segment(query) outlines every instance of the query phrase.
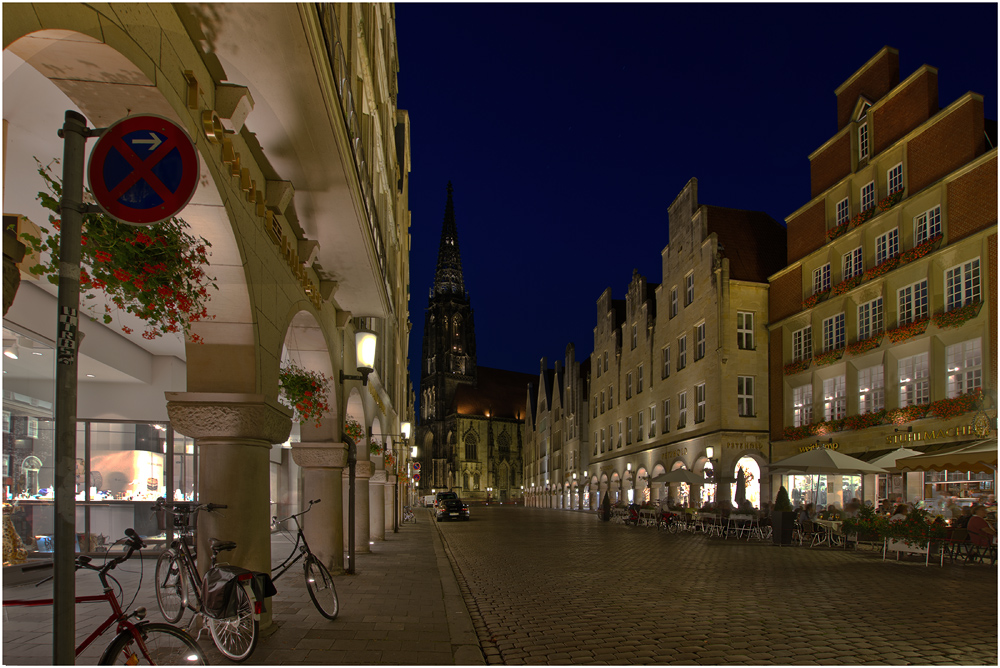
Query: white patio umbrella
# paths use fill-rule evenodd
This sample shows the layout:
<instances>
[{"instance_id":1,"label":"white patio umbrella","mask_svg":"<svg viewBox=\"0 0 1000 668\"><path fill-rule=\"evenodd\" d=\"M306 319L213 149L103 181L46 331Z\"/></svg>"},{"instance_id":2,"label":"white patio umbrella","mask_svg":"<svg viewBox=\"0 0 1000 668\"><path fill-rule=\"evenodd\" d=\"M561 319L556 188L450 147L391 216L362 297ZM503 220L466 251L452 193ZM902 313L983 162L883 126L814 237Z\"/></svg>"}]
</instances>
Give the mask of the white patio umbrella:
<instances>
[{"instance_id":1,"label":"white patio umbrella","mask_svg":"<svg viewBox=\"0 0 1000 668\"><path fill-rule=\"evenodd\" d=\"M898 472L902 470L897 462L901 459L920 455L924 454L918 451L903 447L899 447L898 449L871 460L868 464L881 467L893 472Z\"/></svg>"},{"instance_id":2,"label":"white patio umbrella","mask_svg":"<svg viewBox=\"0 0 1000 668\"><path fill-rule=\"evenodd\" d=\"M897 464L901 470L911 471L930 470L972 471L976 472L995 473L998 461L997 452L997 442L995 438L961 446L945 451L928 454L918 453L919 456L900 460Z\"/></svg>"},{"instance_id":3,"label":"white patio umbrella","mask_svg":"<svg viewBox=\"0 0 1000 668\"><path fill-rule=\"evenodd\" d=\"M683 483L701 485L708 484L703 475L697 474L687 469L677 469L667 473L661 474L651 479L649 483Z\"/></svg>"},{"instance_id":4,"label":"white patio umbrella","mask_svg":"<svg viewBox=\"0 0 1000 668\"><path fill-rule=\"evenodd\" d=\"M827 448L818 448L775 462L769 466L770 472L797 473L810 475L823 474L863 473L888 473L887 470L856 458Z\"/></svg>"}]
</instances>

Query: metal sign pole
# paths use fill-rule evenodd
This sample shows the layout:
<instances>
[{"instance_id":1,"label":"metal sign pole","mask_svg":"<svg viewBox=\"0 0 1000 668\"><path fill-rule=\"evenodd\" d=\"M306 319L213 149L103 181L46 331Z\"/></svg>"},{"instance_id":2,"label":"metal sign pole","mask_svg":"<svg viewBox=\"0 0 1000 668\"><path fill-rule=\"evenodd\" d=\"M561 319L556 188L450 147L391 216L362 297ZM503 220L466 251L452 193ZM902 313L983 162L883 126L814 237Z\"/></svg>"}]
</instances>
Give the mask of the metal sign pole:
<instances>
[{"instance_id":1,"label":"metal sign pole","mask_svg":"<svg viewBox=\"0 0 1000 668\"><path fill-rule=\"evenodd\" d=\"M55 412L55 449L53 663L66 665L75 663L75 486L78 326L82 218L86 207L83 203L83 181L86 137L90 136L85 117L68 109L60 135L64 141L61 212L61 229L58 295L56 393Z\"/></svg>"},{"instance_id":2,"label":"metal sign pole","mask_svg":"<svg viewBox=\"0 0 1000 668\"><path fill-rule=\"evenodd\" d=\"M349 445L348 454L349 478L348 527L348 565L347 574L355 574L355 513L356 501L355 497L356 477L357 447L353 440L348 438L347 441Z\"/></svg>"}]
</instances>

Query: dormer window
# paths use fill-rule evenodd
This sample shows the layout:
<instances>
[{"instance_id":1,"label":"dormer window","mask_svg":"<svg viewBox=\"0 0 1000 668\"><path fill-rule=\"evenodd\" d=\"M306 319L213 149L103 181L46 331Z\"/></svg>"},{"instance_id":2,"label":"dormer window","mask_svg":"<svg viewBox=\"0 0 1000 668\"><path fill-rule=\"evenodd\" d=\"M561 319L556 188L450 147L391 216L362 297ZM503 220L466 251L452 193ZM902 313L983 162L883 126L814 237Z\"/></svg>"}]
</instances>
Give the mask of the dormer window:
<instances>
[{"instance_id":1,"label":"dormer window","mask_svg":"<svg viewBox=\"0 0 1000 668\"><path fill-rule=\"evenodd\" d=\"M858 124L858 158L859 162L869 159L869 149L870 145L867 118L867 113L871 106L867 100L861 99L855 119Z\"/></svg>"}]
</instances>

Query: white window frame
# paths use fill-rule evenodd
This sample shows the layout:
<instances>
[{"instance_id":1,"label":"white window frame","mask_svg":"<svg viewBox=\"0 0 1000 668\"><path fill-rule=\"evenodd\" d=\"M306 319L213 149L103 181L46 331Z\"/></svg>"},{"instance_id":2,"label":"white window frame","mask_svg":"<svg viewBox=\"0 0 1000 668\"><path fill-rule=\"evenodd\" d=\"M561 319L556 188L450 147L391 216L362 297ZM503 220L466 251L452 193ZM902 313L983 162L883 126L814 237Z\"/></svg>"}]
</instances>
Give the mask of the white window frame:
<instances>
[{"instance_id":1,"label":"white window frame","mask_svg":"<svg viewBox=\"0 0 1000 668\"><path fill-rule=\"evenodd\" d=\"M812 328L811 324L805 327L797 330L792 333L793 361L811 360L813 351Z\"/></svg>"},{"instance_id":2,"label":"white window frame","mask_svg":"<svg viewBox=\"0 0 1000 668\"><path fill-rule=\"evenodd\" d=\"M866 160L869 156L869 138L867 121L863 121L858 127L859 156L859 160Z\"/></svg>"},{"instance_id":3,"label":"white window frame","mask_svg":"<svg viewBox=\"0 0 1000 668\"><path fill-rule=\"evenodd\" d=\"M637 332L637 325L633 323L631 330L631 349L634 350L637 346L638 341Z\"/></svg>"},{"instance_id":4,"label":"white window frame","mask_svg":"<svg viewBox=\"0 0 1000 668\"><path fill-rule=\"evenodd\" d=\"M906 407L919 404L928 404L930 399L928 353L925 352L898 360L899 402L900 407Z\"/></svg>"},{"instance_id":5,"label":"white window frame","mask_svg":"<svg viewBox=\"0 0 1000 668\"><path fill-rule=\"evenodd\" d=\"M981 281L982 275L980 258L977 257L950 268L944 272L945 297L945 310L950 311L981 299Z\"/></svg>"},{"instance_id":6,"label":"white window frame","mask_svg":"<svg viewBox=\"0 0 1000 668\"><path fill-rule=\"evenodd\" d=\"M738 349L749 350L755 350L754 331L754 312L737 311L737 339Z\"/></svg>"},{"instance_id":7,"label":"white window frame","mask_svg":"<svg viewBox=\"0 0 1000 668\"><path fill-rule=\"evenodd\" d=\"M641 410L637 412L637 436L636 443L644 441L644 426L643 422L644 412L645 411Z\"/></svg>"},{"instance_id":8,"label":"white window frame","mask_svg":"<svg viewBox=\"0 0 1000 668\"><path fill-rule=\"evenodd\" d=\"M826 352L844 347L846 343L845 318L845 314L842 312L823 320L823 350Z\"/></svg>"},{"instance_id":9,"label":"white window frame","mask_svg":"<svg viewBox=\"0 0 1000 668\"><path fill-rule=\"evenodd\" d=\"M613 384L610 383L608 393L609 391L608 400L608 410L611 410L614 406L614 393Z\"/></svg>"},{"instance_id":10,"label":"white window frame","mask_svg":"<svg viewBox=\"0 0 1000 668\"><path fill-rule=\"evenodd\" d=\"M929 316L928 283L927 278L901 288L897 292L897 318L899 326L927 318Z\"/></svg>"},{"instance_id":11,"label":"white window frame","mask_svg":"<svg viewBox=\"0 0 1000 668\"><path fill-rule=\"evenodd\" d=\"M738 414L741 417L756 417L754 402L754 376L737 376L737 392Z\"/></svg>"},{"instance_id":12,"label":"white window frame","mask_svg":"<svg viewBox=\"0 0 1000 668\"><path fill-rule=\"evenodd\" d=\"M654 404L649 406L649 439L655 438L656 434L656 405Z\"/></svg>"},{"instance_id":13,"label":"white window frame","mask_svg":"<svg viewBox=\"0 0 1000 668\"><path fill-rule=\"evenodd\" d=\"M644 364L640 363L637 369L637 394L642 393L644 384Z\"/></svg>"},{"instance_id":14,"label":"white window frame","mask_svg":"<svg viewBox=\"0 0 1000 668\"><path fill-rule=\"evenodd\" d=\"M982 338L976 338L954 344L946 347L947 393L947 398L953 398L969 393L978 388L983 388L982 365L983 367Z\"/></svg>"},{"instance_id":15,"label":"white window frame","mask_svg":"<svg viewBox=\"0 0 1000 668\"><path fill-rule=\"evenodd\" d=\"M903 176L902 163L900 162L887 170L887 195L890 195L898 191L903 189Z\"/></svg>"},{"instance_id":16,"label":"white window frame","mask_svg":"<svg viewBox=\"0 0 1000 668\"><path fill-rule=\"evenodd\" d=\"M622 448L622 435L623 431L622 426L622 421L623 420L619 419L618 424L618 437L616 441L616 448Z\"/></svg>"},{"instance_id":17,"label":"white window frame","mask_svg":"<svg viewBox=\"0 0 1000 668\"><path fill-rule=\"evenodd\" d=\"M687 353L687 339L686 335L682 335L678 340L679 355L678 356L678 370L682 370L686 367Z\"/></svg>"},{"instance_id":18,"label":"white window frame","mask_svg":"<svg viewBox=\"0 0 1000 668\"><path fill-rule=\"evenodd\" d=\"M859 415L882 410L885 406L884 379L884 370L881 364L857 370L858 372Z\"/></svg>"},{"instance_id":19,"label":"white window frame","mask_svg":"<svg viewBox=\"0 0 1000 668\"><path fill-rule=\"evenodd\" d=\"M919 245L942 233L941 220L941 206L938 205L914 217L914 244Z\"/></svg>"},{"instance_id":20,"label":"white window frame","mask_svg":"<svg viewBox=\"0 0 1000 668\"><path fill-rule=\"evenodd\" d=\"M608 432L608 451L613 450L615 446L615 426L613 422L607 426Z\"/></svg>"},{"instance_id":21,"label":"white window frame","mask_svg":"<svg viewBox=\"0 0 1000 668\"><path fill-rule=\"evenodd\" d=\"M877 237L875 243L875 265L877 266L899 254L899 229L896 227Z\"/></svg>"},{"instance_id":22,"label":"white window frame","mask_svg":"<svg viewBox=\"0 0 1000 668\"><path fill-rule=\"evenodd\" d=\"M627 371L626 394L626 400L631 399L632 395L633 385L633 374L630 370L628 373Z\"/></svg>"},{"instance_id":23,"label":"white window frame","mask_svg":"<svg viewBox=\"0 0 1000 668\"><path fill-rule=\"evenodd\" d=\"M849 197L847 197L836 203L836 211L835 215L836 219L836 225L840 225L849 221L850 217L850 212Z\"/></svg>"},{"instance_id":24,"label":"white window frame","mask_svg":"<svg viewBox=\"0 0 1000 668\"><path fill-rule=\"evenodd\" d=\"M625 445L631 445L633 441L633 420L631 416L626 417L626 440Z\"/></svg>"},{"instance_id":25,"label":"white window frame","mask_svg":"<svg viewBox=\"0 0 1000 668\"><path fill-rule=\"evenodd\" d=\"M603 414L605 411L605 391L602 390L600 394L600 414Z\"/></svg>"},{"instance_id":26,"label":"white window frame","mask_svg":"<svg viewBox=\"0 0 1000 668\"><path fill-rule=\"evenodd\" d=\"M606 432L604 428L600 428L600 452L603 453L606 451Z\"/></svg>"},{"instance_id":27,"label":"white window frame","mask_svg":"<svg viewBox=\"0 0 1000 668\"><path fill-rule=\"evenodd\" d=\"M884 310L882 296L861 304L858 307L858 341L865 340L882 332L884 327Z\"/></svg>"},{"instance_id":28,"label":"white window frame","mask_svg":"<svg viewBox=\"0 0 1000 668\"><path fill-rule=\"evenodd\" d=\"M663 420L662 433L669 433L670 429L669 425L670 423L670 399L668 398L663 400Z\"/></svg>"},{"instance_id":29,"label":"white window frame","mask_svg":"<svg viewBox=\"0 0 1000 668\"><path fill-rule=\"evenodd\" d=\"M703 322L695 326L696 345L695 354L695 361L702 359L706 353L706 324Z\"/></svg>"},{"instance_id":30,"label":"white window frame","mask_svg":"<svg viewBox=\"0 0 1000 668\"><path fill-rule=\"evenodd\" d=\"M813 271L813 294L823 293L831 288L831 267L830 263L826 263Z\"/></svg>"},{"instance_id":31,"label":"white window frame","mask_svg":"<svg viewBox=\"0 0 1000 668\"><path fill-rule=\"evenodd\" d=\"M687 391L683 391L678 394L678 407L679 409L678 414L679 418L678 423L678 428L682 428L686 427L687 405Z\"/></svg>"},{"instance_id":32,"label":"white window frame","mask_svg":"<svg viewBox=\"0 0 1000 668\"><path fill-rule=\"evenodd\" d=\"M861 213L875 207L875 184L873 180L861 187L860 194L860 207Z\"/></svg>"},{"instance_id":33,"label":"white window frame","mask_svg":"<svg viewBox=\"0 0 1000 668\"><path fill-rule=\"evenodd\" d=\"M670 344L662 348L662 361L663 365L661 373L661 378L669 378L670 374L671 354Z\"/></svg>"},{"instance_id":34,"label":"white window frame","mask_svg":"<svg viewBox=\"0 0 1000 668\"><path fill-rule=\"evenodd\" d=\"M685 308L694 302L694 284L693 271L685 275Z\"/></svg>"},{"instance_id":35,"label":"white window frame","mask_svg":"<svg viewBox=\"0 0 1000 668\"><path fill-rule=\"evenodd\" d=\"M700 423L704 422L706 418L706 408L707 404L706 389L705 383L700 383L695 386L696 409L695 416L695 422Z\"/></svg>"},{"instance_id":36,"label":"white window frame","mask_svg":"<svg viewBox=\"0 0 1000 668\"><path fill-rule=\"evenodd\" d=\"M844 254L842 260L842 272L843 280L847 280L863 274L864 269L863 264L863 247L859 246Z\"/></svg>"},{"instance_id":37,"label":"white window frame","mask_svg":"<svg viewBox=\"0 0 1000 668\"><path fill-rule=\"evenodd\" d=\"M671 297L670 310L670 317L671 319L677 315L678 311L678 290L676 285L671 288L670 299Z\"/></svg>"},{"instance_id":38,"label":"white window frame","mask_svg":"<svg viewBox=\"0 0 1000 668\"><path fill-rule=\"evenodd\" d=\"M823 380L824 405L824 417L826 421L841 419L846 416L846 377L843 375L828 378Z\"/></svg>"},{"instance_id":39,"label":"white window frame","mask_svg":"<svg viewBox=\"0 0 1000 668\"><path fill-rule=\"evenodd\" d=\"M812 384L811 383L793 388L793 427L800 427L812 424L813 420L813 391Z\"/></svg>"}]
</instances>

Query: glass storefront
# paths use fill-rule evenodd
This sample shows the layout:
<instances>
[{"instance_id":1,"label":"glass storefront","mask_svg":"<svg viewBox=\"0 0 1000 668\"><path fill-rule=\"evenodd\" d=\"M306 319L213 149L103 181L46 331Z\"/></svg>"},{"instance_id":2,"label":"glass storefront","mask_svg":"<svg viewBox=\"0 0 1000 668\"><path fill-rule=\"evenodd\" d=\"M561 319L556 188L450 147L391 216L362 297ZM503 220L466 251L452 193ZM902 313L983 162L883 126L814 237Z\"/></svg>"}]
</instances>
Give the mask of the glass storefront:
<instances>
[{"instance_id":1,"label":"glass storefront","mask_svg":"<svg viewBox=\"0 0 1000 668\"><path fill-rule=\"evenodd\" d=\"M861 499L861 490L862 476L858 475L793 475L783 476L783 483L788 490L793 506L804 506L810 503L814 504L816 511L824 510L831 504L842 510L848 502L855 498Z\"/></svg>"}]
</instances>

